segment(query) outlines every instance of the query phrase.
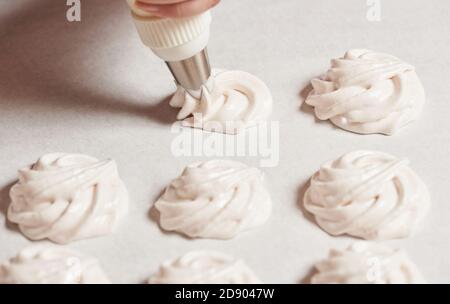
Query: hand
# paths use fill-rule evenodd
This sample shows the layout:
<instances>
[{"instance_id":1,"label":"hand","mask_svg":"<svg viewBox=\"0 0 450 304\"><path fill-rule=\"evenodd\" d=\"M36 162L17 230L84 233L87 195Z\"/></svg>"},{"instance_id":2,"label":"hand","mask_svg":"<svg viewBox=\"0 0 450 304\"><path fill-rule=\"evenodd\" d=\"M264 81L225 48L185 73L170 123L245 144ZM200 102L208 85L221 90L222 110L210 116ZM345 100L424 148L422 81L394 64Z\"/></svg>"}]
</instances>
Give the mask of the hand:
<instances>
[{"instance_id":1,"label":"hand","mask_svg":"<svg viewBox=\"0 0 450 304\"><path fill-rule=\"evenodd\" d=\"M139 8L148 12L155 16L159 17L172 18L193 16L201 13L217 5L221 0L137 0L136 4Z\"/></svg>"}]
</instances>

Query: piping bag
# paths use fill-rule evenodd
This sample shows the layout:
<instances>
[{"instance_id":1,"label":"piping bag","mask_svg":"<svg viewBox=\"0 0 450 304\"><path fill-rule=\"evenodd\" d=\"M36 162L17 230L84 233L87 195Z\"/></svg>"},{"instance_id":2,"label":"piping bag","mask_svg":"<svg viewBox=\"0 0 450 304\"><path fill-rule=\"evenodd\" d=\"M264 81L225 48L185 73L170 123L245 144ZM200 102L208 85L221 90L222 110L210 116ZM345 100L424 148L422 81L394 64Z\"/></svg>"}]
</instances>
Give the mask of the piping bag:
<instances>
[{"instance_id":1,"label":"piping bag","mask_svg":"<svg viewBox=\"0 0 450 304\"><path fill-rule=\"evenodd\" d=\"M182 87L191 95L199 100L205 87L210 93L214 85L211 75L211 69L207 52L207 46L210 34L211 15L209 11L203 13L196 16L180 18L169 18L165 19L153 16L135 5L136 0L127 0L131 10L134 22L142 42L153 51L153 53L165 61L177 84Z\"/></svg>"}]
</instances>

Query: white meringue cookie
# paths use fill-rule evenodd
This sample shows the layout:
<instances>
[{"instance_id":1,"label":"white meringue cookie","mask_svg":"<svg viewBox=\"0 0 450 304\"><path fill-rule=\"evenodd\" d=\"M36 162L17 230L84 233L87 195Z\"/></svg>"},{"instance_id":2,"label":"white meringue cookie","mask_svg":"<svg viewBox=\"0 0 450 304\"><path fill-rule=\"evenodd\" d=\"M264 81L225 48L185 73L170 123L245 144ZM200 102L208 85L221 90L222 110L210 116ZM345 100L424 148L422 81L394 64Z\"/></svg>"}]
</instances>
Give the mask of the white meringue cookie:
<instances>
[{"instance_id":1,"label":"white meringue cookie","mask_svg":"<svg viewBox=\"0 0 450 304\"><path fill-rule=\"evenodd\" d=\"M268 118L272 110L272 97L270 92L266 85L260 80L254 76L248 73L240 71L215 71L210 81L214 83L213 88L211 93L206 87L202 87L201 98L197 99L192 96L182 87L178 87L177 91L170 102L171 107L181 108L176 119L183 120L183 125L191 127L200 128L208 131L212 131L224 133L237 133L242 129L253 125Z\"/></svg>"},{"instance_id":2,"label":"white meringue cookie","mask_svg":"<svg viewBox=\"0 0 450 304\"><path fill-rule=\"evenodd\" d=\"M24 249L18 253L18 255L10 260L0 264L0 284L106 284L110 282L104 273L96 259L94 259L61 247L53 246L36 245Z\"/></svg>"},{"instance_id":3,"label":"white meringue cookie","mask_svg":"<svg viewBox=\"0 0 450 304\"><path fill-rule=\"evenodd\" d=\"M390 135L417 118L421 111L425 102L425 94L423 86L416 73L414 67L390 55L360 49L356 49L347 52L343 58L332 60L331 69L321 78L312 80L313 90L307 98L306 103L314 107L316 116L322 120L330 120L336 125L346 130L363 134L379 133Z\"/></svg>"},{"instance_id":4,"label":"white meringue cookie","mask_svg":"<svg viewBox=\"0 0 450 304\"><path fill-rule=\"evenodd\" d=\"M12 222L17 223L24 235L33 240L39 240L47 238L57 243L66 243L76 240L103 235L112 232L120 220L127 213L128 203L128 196L127 191L118 174L115 162L111 160L99 161L93 157L77 154L48 154L40 158L37 163L19 171L19 182L13 186L10 192L11 202L8 211L8 219Z\"/></svg>"},{"instance_id":5,"label":"white meringue cookie","mask_svg":"<svg viewBox=\"0 0 450 304\"><path fill-rule=\"evenodd\" d=\"M328 259L316 264L317 273L311 279L311 284L422 284L426 282L416 266L402 250L395 250L379 244L371 244L367 242L361 242L355 244L344 250L331 250Z\"/></svg>"},{"instance_id":6,"label":"white meringue cookie","mask_svg":"<svg viewBox=\"0 0 450 304\"><path fill-rule=\"evenodd\" d=\"M253 272L243 261L217 252L209 251L194 251L186 254L179 258L167 261L161 265L159 272L152 276L149 280L149 284L257 284L262 283Z\"/></svg>"},{"instance_id":7,"label":"white meringue cookie","mask_svg":"<svg viewBox=\"0 0 450 304\"><path fill-rule=\"evenodd\" d=\"M169 185L162 196L154 205L160 214L160 223L163 230L180 232L190 237L225 239L232 238L241 232L263 224L269 218L271 211L271 199L263 184L262 174L258 169L249 167L239 162L219 160L190 164L180 176Z\"/></svg>"},{"instance_id":8,"label":"white meringue cookie","mask_svg":"<svg viewBox=\"0 0 450 304\"><path fill-rule=\"evenodd\" d=\"M339 235L346 234L366 239L375 239L382 240L406 237L410 235L426 214L430 204L429 194L426 186L408 165L407 160L401 160L384 153L368 151L354 151L343 156L336 160L325 163L321 168L311 179L310 188L305 192L304 202L305 208L315 216L317 222L324 230L333 235Z\"/></svg>"}]
</instances>

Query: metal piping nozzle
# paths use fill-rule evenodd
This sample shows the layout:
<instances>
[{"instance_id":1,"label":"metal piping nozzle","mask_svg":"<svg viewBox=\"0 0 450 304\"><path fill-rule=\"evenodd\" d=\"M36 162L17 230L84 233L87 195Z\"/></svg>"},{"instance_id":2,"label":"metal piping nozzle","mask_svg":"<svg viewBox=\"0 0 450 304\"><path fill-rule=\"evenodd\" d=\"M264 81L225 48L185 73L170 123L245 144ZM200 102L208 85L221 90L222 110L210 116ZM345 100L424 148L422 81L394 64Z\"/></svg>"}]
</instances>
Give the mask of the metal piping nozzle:
<instances>
[{"instance_id":1,"label":"metal piping nozzle","mask_svg":"<svg viewBox=\"0 0 450 304\"><path fill-rule=\"evenodd\" d=\"M202 87L207 84L209 79L211 75L211 69L207 52L206 48L200 52L193 56L187 59L179 61L166 62L173 76L178 84L189 92L196 91L201 91Z\"/></svg>"}]
</instances>

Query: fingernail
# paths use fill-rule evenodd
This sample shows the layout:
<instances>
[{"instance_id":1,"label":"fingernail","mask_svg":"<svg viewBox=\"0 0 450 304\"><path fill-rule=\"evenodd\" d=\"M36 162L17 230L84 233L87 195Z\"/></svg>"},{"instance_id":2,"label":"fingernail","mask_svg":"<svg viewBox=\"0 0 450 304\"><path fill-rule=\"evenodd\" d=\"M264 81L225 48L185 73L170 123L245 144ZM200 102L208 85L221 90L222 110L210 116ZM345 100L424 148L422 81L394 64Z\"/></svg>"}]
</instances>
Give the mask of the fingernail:
<instances>
[{"instance_id":1,"label":"fingernail","mask_svg":"<svg viewBox=\"0 0 450 304\"><path fill-rule=\"evenodd\" d=\"M157 5L153 5L145 3L140 2L136 2L137 6L141 9L151 13L157 13L160 9L161 8Z\"/></svg>"}]
</instances>

